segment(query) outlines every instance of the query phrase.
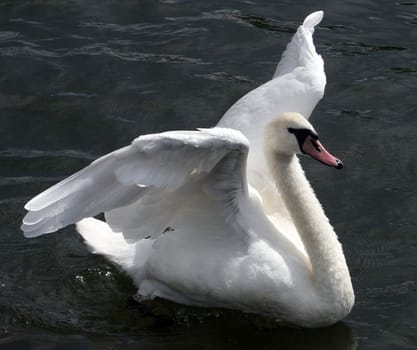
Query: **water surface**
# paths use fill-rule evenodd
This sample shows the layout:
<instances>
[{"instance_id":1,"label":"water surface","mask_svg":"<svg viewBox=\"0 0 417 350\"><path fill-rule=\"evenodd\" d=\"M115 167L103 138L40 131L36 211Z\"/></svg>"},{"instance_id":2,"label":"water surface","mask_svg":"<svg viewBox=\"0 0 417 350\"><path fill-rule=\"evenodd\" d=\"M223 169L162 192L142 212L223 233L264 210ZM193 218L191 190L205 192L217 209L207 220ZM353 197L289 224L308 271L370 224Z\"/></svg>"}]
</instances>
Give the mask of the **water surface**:
<instances>
[{"instance_id":1,"label":"water surface","mask_svg":"<svg viewBox=\"0 0 417 350\"><path fill-rule=\"evenodd\" d=\"M417 349L417 220L415 207L417 194L416 100L417 80L417 3L388 1L211 1L164 0L158 1L54 1L0 1L0 316L0 346L9 349L31 348L216 349ZM103 258L90 254L71 225L58 233L31 240L24 239L19 230L24 203L34 195L84 166L99 156L124 145L140 134L171 129L187 129L212 126L237 98L269 79L286 44L306 14L319 9L325 10L325 18L315 33L317 48L325 60L328 83L325 97L314 111L312 119L329 149L343 159L346 167L339 173L306 159L303 164L343 244L358 300L353 311L342 323L320 330L276 329L250 316L216 310L203 311L159 301L143 307L132 300L135 289L130 279Z\"/></svg>"}]
</instances>

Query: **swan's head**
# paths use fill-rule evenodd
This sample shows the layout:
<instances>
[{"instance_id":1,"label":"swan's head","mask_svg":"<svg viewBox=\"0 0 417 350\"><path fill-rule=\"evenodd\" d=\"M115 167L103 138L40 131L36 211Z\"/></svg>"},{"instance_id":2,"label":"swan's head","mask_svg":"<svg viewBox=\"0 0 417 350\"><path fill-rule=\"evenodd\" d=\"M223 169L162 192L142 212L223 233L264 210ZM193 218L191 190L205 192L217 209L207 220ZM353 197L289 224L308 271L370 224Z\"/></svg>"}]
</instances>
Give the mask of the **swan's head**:
<instances>
[{"instance_id":1,"label":"swan's head","mask_svg":"<svg viewBox=\"0 0 417 350\"><path fill-rule=\"evenodd\" d=\"M265 145L267 150L278 154L290 156L296 154L305 154L321 162L326 165L339 169L343 168L343 163L338 159L329 153L322 145L319 140L318 134L308 120L298 113L286 112L273 119L266 127L265 132Z\"/></svg>"}]
</instances>

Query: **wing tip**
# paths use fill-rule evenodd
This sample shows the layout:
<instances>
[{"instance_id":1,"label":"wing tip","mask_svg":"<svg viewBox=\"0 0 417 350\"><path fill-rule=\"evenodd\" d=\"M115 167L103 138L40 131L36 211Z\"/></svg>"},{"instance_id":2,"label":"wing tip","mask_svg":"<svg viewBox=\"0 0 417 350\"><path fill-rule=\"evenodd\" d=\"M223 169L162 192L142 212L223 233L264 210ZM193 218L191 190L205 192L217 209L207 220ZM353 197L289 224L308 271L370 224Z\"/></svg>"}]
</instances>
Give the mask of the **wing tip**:
<instances>
[{"instance_id":1,"label":"wing tip","mask_svg":"<svg viewBox=\"0 0 417 350\"><path fill-rule=\"evenodd\" d=\"M320 11L316 11L310 14L304 19L303 23L303 27L310 29L314 29L315 26L319 24L322 20L324 16L324 13L321 9Z\"/></svg>"},{"instance_id":2,"label":"wing tip","mask_svg":"<svg viewBox=\"0 0 417 350\"><path fill-rule=\"evenodd\" d=\"M24 237L29 239L38 237L44 234L46 234L38 229L30 230L30 226L23 224L22 224L20 228L20 229L22 232Z\"/></svg>"},{"instance_id":3,"label":"wing tip","mask_svg":"<svg viewBox=\"0 0 417 350\"><path fill-rule=\"evenodd\" d=\"M37 196L31 199L24 205L24 209L27 211L35 211L36 209L34 205L35 200Z\"/></svg>"},{"instance_id":4,"label":"wing tip","mask_svg":"<svg viewBox=\"0 0 417 350\"><path fill-rule=\"evenodd\" d=\"M50 188L40 193L31 199L24 205L24 209L28 211L38 211L43 209L53 202L53 201L48 202L44 199L46 192L50 190Z\"/></svg>"}]
</instances>

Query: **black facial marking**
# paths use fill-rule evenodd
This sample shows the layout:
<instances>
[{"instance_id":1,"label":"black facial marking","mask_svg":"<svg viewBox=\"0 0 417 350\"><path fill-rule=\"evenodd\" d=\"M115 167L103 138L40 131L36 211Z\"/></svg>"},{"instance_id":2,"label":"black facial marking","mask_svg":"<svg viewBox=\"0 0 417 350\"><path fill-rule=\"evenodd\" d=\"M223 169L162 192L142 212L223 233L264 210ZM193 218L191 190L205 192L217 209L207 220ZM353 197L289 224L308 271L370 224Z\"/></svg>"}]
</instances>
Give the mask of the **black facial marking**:
<instances>
[{"instance_id":1,"label":"black facial marking","mask_svg":"<svg viewBox=\"0 0 417 350\"><path fill-rule=\"evenodd\" d=\"M299 145L300 150L304 153L302 150L302 146L304 143L307 137L310 136L314 140L318 140L318 135L311 130L307 129L302 129L288 128L288 132L294 134L296 138ZM317 150L317 148L316 144L313 143Z\"/></svg>"}]
</instances>

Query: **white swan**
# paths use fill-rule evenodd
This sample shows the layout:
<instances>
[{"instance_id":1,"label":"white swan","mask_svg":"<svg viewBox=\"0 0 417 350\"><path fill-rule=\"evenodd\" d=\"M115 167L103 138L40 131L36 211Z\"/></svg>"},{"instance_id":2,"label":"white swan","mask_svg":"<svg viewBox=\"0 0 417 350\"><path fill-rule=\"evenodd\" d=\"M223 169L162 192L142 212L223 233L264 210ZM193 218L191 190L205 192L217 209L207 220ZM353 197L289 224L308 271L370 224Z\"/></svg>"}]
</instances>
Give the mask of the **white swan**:
<instances>
[{"instance_id":1,"label":"white swan","mask_svg":"<svg viewBox=\"0 0 417 350\"><path fill-rule=\"evenodd\" d=\"M275 79L252 92L233 106L220 122L221 127L196 131L176 131L140 136L130 145L100 158L87 167L30 200L25 207L29 212L24 218L22 228L26 237L36 237L78 221L77 228L92 250L118 263L133 279L140 295L151 298L157 296L190 305L231 308L266 315L292 324L309 327L324 326L338 321L350 312L354 301L353 289L341 246L302 170L295 153L303 152L330 166L340 167L341 163L322 147L311 124L298 113L283 113L275 118L268 112L278 112L280 107L274 105L274 93L279 99L281 86L294 87L294 95L297 99L304 94L309 102L304 104L303 111L309 113L322 95L314 82L318 76L323 90L325 81L322 62L315 51L311 36L314 25L320 21L322 12L309 15L297 32L278 66ZM105 211L106 223L89 217ZM314 73L308 70L315 65L302 55L307 55L319 64ZM237 119L240 110L243 120Z\"/></svg>"}]
</instances>

